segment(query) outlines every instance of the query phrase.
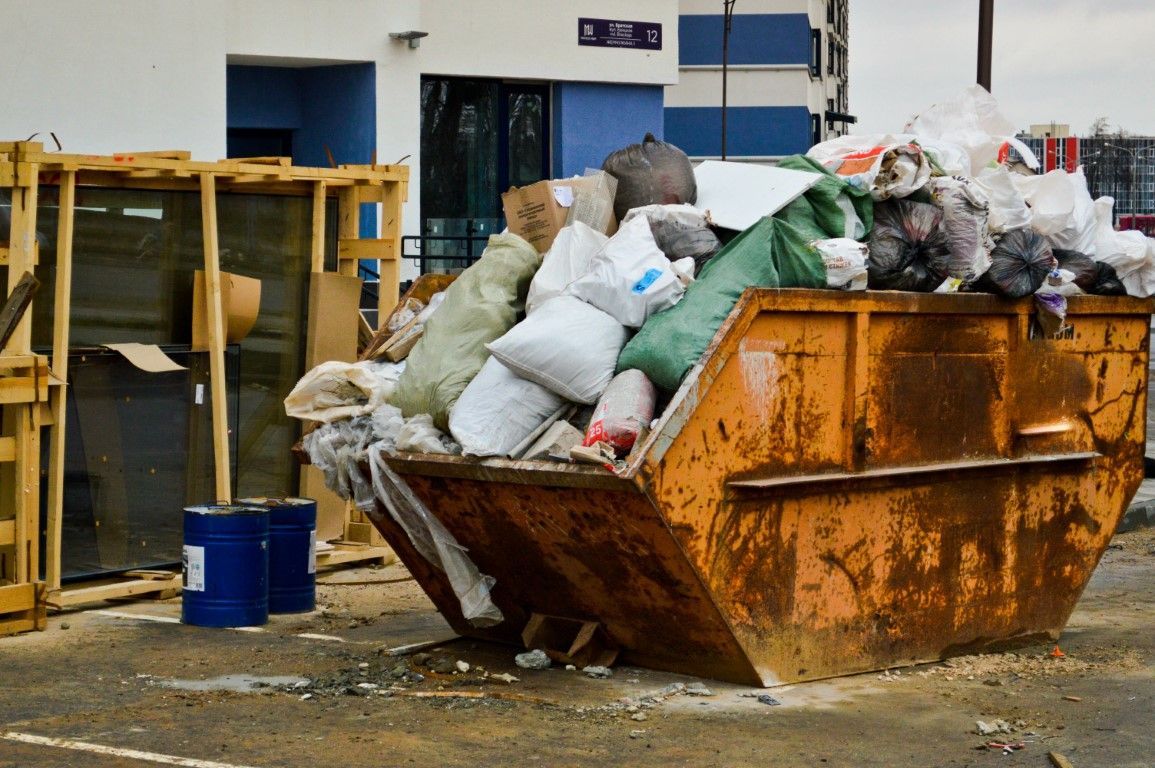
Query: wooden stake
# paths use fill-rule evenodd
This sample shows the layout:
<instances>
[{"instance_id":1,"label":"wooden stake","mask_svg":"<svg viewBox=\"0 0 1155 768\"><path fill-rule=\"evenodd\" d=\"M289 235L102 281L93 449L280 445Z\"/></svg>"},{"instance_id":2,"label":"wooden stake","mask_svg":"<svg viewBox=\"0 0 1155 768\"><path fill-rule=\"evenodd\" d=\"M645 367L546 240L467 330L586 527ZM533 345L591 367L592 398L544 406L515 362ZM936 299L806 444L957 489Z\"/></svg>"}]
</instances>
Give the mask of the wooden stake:
<instances>
[{"instance_id":1,"label":"wooden stake","mask_svg":"<svg viewBox=\"0 0 1155 768\"><path fill-rule=\"evenodd\" d=\"M378 327L382 325L399 301L400 289L402 242L402 205L404 201L403 185L391 184L384 188L382 207L382 227L381 238L391 244L386 256L379 261L378 312Z\"/></svg>"},{"instance_id":2,"label":"wooden stake","mask_svg":"<svg viewBox=\"0 0 1155 768\"><path fill-rule=\"evenodd\" d=\"M25 272L11 292L7 300L0 311L0 351L2 351L23 318L27 309L30 305L34 295L40 284L31 272Z\"/></svg>"},{"instance_id":3,"label":"wooden stake","mask_svg":"<svg viewBox=\"0 0 1155 768\"><path fill-rule=\"evenodd\" d=\"M215 177L212 173L200 173L200 184L207 311L209 330L210 386L212 411L216 501L229 501L232 497L228 415L224 352L225 344L222 307Z\"/></svg>"},{"instance_id":4,"label":"wooden stake","mask_svg":"<svg viewBox=\"0 0 1155 768\"><path fill-rule=\"evenodd\" d=\"M61 585L61 556L67 398L68 356L70 337L70 318L72 255L75 202L76 172L66 172L61 175L59 186L58 228L56 254L56 278L53 322L54 328L52 374L58 381L51 404L53 420L49 433L49 454L46 535L45 579L50 593L59 592Z\"/></svg>"},{"instance_id":5,"label":"wooden stake","mask_svg":"<svg viewBox=\"0 0 1155 768\"><path fill-rule=\"evenodd\" d=\"M325 255L326 205L326 199L327 185L325 181L316 181L313 186L313 198L311 248L311 272L316 273L324 271Z\"/></svg>"},{"instance_id":6,"label":"wooden stake","mask_svg":"<svg viewBox=\"0 0 1155 768\"><path fill-rule=\"evenodd\" d=\"M353 240L359 238L360 220L360 206L356 187L345 187L340 189L338 196L339 205L338 240ZM341 274L357 276L359 271L357 259L339 259L338 270Z\"/></svg>"}]
</instances>

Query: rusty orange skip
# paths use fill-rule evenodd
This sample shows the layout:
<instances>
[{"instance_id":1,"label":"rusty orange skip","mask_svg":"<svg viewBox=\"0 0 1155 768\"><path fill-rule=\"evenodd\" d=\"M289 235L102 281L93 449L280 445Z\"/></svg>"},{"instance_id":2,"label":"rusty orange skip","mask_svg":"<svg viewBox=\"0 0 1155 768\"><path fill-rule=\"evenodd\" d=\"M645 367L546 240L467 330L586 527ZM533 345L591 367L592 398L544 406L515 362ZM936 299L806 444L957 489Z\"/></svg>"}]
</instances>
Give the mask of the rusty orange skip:
<instances>
[{"instance_id":1,"label":"rusty orange skip","mask_svg":"<svg viewBox=\"0 0 1155 768\"><path fill-rule=\"evenodd\" d=\"M521 632L533 614L597 623L626 663L764 686L903 665L1058 636L1140 481L1144 448L1151 301L1119 297L1071 297L1066 332L1045 338L1034 327L1034 304L977 295L751 289L746 292L619 477L598 468L541 462L400 455L389 462L496 583L492 596L506 618L497 626L478 630L464 620L445 575L428 564L380 509L374 522L459 634L521 644Z\"/></svg>"}]
</instances>

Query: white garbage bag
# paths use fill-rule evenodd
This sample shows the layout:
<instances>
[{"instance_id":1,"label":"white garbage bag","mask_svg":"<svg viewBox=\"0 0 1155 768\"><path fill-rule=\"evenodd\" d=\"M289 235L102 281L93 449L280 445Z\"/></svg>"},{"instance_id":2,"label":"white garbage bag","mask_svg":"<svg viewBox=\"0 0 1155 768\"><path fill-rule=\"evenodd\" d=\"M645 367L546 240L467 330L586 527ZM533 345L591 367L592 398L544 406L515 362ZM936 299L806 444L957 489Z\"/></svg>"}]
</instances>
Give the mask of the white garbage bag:
<instances>
[{"instance_id":1,"label":"white garbage bag","mask_svg":"<svg viewBox=\"0 0 1155 768\"><path fill-rule=\"evenodd\" d=\"M1155 294L1155 239L1145 237L1146 245L1146 258L1140 267L1120 278L1126 288L1129 295L1140 297L1149 297ZM1142 234L1135 231L1126 231L1118 234L1131 236L1137 234Z\"/></svg>"},{"instance_id":2,"label":"white garbage bag","mask_svg":"<svg viewBox=\"0 0 1155 768\"><path fill-rule=\"evenodd\" d=\"M545 302L536 311L500 338L486 346L489 352L517 375L537 383L573 402L591 404L597 400L612 379L618 356L628 337L628 332L624 326L605 312L573 296L563 295Z\"/></svg>"},{"instance_id":3,"label":"white garbage bag","mask_svg":"<svg viewBox=\"0 0 1155 768\"><path fill-rule=\"evenodd\" d=\"M1079 166L1074 173L1059 172L1070 186L1073 202L1072 215L1066 227L1048 236L1050 243L1055 247L1093 255L1096 247L1097 231L1096 214L1093 201L1090 194L1083 168Z\"/></svg>"},{"instance_id":4,"label":"white garbage bag","mask_svg":"<svg viewBox=\"0 0 1155 768\"><path fill-rule=\"evenodd\" d=\"M818 144L807 150L807 156L818 161L825 168L857 188L870 192L875 201L896 197L906 197L926 184L931 174L931 166L921 146L890 135L847 135Z\"/></svg>"},{"instance_id":5,"label":"white garbage bag","mask_svg":"<svg viewBox=\"0 0 1155 768\"><path fill-rule=\"evenodd\" d=\"M564 403L564 398L537 383L519 377L495 358L491 357L461 395L450 412L449 425L454 439L461 444L463 454L469 456L507 456Z\"/></svg>"},{"instance_id":6,"label":"white garbage bag","mask_svg":"<svg viewBox=\"0 0 1155 768\"><path fill-rule=\"evenodd\" d=\"M650 315L678 304L687 287L672 267L670 261L657 245L646 217L638 217L621 226L619 230L591 259L589 270L566 288L565 294L576 297L602 310L627 327L639 329Z\"/></svg>"},{"instance_id":7,"label":"white garbage bag","mask_svg":"<svg viewBox=\"0 0 1155 768\"><path fill-rule=\"evenodd\" d=\"M1062 170L1055 170L1042 175L1029 176L1018 174L1010 174L1012 182L1030 208L1030 225L1033 230L1044 237L1060 232L1071 224L1075 203L1074 189L1066 178L1066 172Z\"/></svg>"},{"instance_id":8,"label":"white garbage bag","mask_svg":"<svg viewBox=\"0 0 1155 768\"><path fill-rule=\"evenodd\" d=\"M561 294L567 286L588 272L591 260L610 238L582 222L578 221L561 229L543 258L542 264L535 274L530 285L526 301L526 313L531 314L546 301Z\"/></svg>"},{"instance_id":9,"label":"white garbage bag","mask_svg":"<svg viewBox=\"0 0 1155 768\"><path fill-rule=\"evenodd\" d=\"M1093 202L1093 214L1095 221L1095 243L1092 251L1084 251L1097 260L1110 264L1126 287L1127 283L1124 277L1142 268L1148 259L1148 247L1147 238L1140 232L1134 230L1118 232L1113 227L1113 213L1114 199L1105 195Z\"/></svg>"},{"instance_id":10,"label":"white garbage bag","mask_svg":"<svg viewBox=\"0 0 1155 768\"><path fill-rule=\"evenodd\" d=\"M832 238L813 241L810 245L817 250L823 261L826 270L828 287L841 290L866 290L868 279L867 261L868 257L868 245L849 238Z\"/></svg>"}]
</instances>

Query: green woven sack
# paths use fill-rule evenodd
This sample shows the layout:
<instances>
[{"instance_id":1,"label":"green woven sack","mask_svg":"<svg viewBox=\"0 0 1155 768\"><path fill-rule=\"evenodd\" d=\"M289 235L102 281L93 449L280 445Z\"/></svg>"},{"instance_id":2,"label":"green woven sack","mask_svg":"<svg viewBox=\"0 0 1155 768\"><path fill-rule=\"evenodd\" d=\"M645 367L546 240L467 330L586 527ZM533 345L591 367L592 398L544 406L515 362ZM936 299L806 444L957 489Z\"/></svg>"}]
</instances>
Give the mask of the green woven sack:
<instances>
[{"instance_id":1,"label":"green woven sack","mask_svg":"<svg viewBox=\"0 0 1155 768\"><path fill-rule=\"evenodd\" d=\"M492 235L482 256L447 288L443 303L425 324L423 335L411 351L390 402L407 418L419 414L431 414L435 426L447 433L449 410L489 357L485 344L494 341L513 327L523 310L530 281L542 262L542 256L521 237L512 234Z\"/></svg>"},{"instance_id":2,"label":"green woven sack","mask_svg":"<svg viewBox=\"0 0 1155 768\"><path fill-rule=\"evenodd\" d=\"M808 245L809 239L802 231L786 222L767 217L741 233L709 262L678 304L651 317L632 340L626 345L618 359L617 370L640 369L659 387L667 391L674 391L690 367L700 357L744 290L750 286L785 287L826 287L826 273L821 257Z\"/></svg>"},{"instance_id":3,"label":"green woven sack","mask_svg":"<svg viewBox=\"0 0 1155 768\"><path fill-rule=\"evenodd\" d=\"M850 185L842 178L830 172L813 159L800 155L785 157L778 163L778 167L787 169L821 174L822 178L802 196L775 214L775 218L786 220L803 231L810 240L841 237L863 240L871 232L873 221L873 202L869 192Z\"/></svg>"}]
</instances>

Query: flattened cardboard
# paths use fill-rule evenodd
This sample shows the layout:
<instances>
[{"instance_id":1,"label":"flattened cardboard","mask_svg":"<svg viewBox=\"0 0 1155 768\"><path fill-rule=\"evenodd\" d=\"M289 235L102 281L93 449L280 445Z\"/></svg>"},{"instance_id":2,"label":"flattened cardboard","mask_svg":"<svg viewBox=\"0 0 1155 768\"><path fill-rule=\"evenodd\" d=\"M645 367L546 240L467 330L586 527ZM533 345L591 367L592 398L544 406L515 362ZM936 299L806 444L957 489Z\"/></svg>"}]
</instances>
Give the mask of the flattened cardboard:
<instances>
[{"instance_id":1,"label":"flattened cardboard","mask_svg":"<svg viewBox=\"0 0 1155 768\"><path fill-rule=\"evenodd\" d=\"M800 196L821 179L820 174L745 163L721 161L704 161L695 168L697 195L695 207L708 212L712 223L719 227L740 231L747 229L763 217L772 215Z\"/></svg>"},{"instance_id":2,"label":"flattened cardboard","mask_svg":"<svg viewBox=\"0 0 1155 768\"><path fill-rule=\"evenodd\" d=\"M261 281L257 279L221 271L221 295L222 315L227 343L237 343L244 339L252 329L259 314L261 291ZM205 351L209 349L209 339L206 298L205 277L203 270L197 270L194 274L192 351Z\"/></svg>"},{"instance_id":3,"label":"flattened cardboard","mask_svg":"<svg viewBox=\"0 0 1155 768\"><path fill-rule=\"evenodd\" d=\"M360 322L359 306L362 284L362 280L356 277L329 272L310 274L305 361L306 370L331 360L354 362L357 358L357 345ZM340 539L345 535L346 509L348 503L325 486L323 473L314 466L301 466L300 481L300 494L317 501L317 541Z\"/></svg>"},{"instance_id":4,"label":"flattened cardboard","mask_svg":"<svg viewBox=\"0 0 1155 768\"><path fill-rule=\"evenodd\" d=\"M151 373L158 373L187 370L184 366L178 364L170 358L157 345L148 345L137 343L115 343L101 345L119 353L140 370Z\"/></svg>"}]
</instances>

